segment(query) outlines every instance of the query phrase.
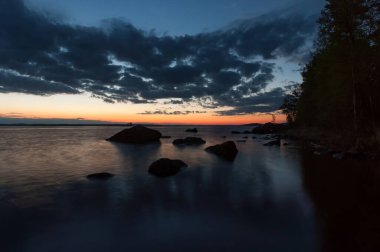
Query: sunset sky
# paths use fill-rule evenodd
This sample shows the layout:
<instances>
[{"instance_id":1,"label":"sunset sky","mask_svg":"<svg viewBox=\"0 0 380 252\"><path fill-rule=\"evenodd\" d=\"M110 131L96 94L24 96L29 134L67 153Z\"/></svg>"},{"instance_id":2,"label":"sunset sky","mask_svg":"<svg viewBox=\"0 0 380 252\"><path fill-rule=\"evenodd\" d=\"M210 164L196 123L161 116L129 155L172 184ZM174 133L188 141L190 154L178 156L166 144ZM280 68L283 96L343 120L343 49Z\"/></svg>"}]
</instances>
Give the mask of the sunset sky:
<instances>
[{"instance_id":1,"label":"sunset sky","mask_svg":"<svg viewBox=\"0 0 380 252\"><path fill-rule=\"evenodd\" d=\"M89 1L67 0L0 0L0 123L53 123L100 122L166 123L201 124L239 124L270 121L282 103L288 86L300 81L300 69L309 58L316 29L316 20L325 1L319 0L294 1L274 0L259 1L251 0L95 0ZM284 115L275 115L278 122L284 122Z\"/></svg>"}]
</instances>

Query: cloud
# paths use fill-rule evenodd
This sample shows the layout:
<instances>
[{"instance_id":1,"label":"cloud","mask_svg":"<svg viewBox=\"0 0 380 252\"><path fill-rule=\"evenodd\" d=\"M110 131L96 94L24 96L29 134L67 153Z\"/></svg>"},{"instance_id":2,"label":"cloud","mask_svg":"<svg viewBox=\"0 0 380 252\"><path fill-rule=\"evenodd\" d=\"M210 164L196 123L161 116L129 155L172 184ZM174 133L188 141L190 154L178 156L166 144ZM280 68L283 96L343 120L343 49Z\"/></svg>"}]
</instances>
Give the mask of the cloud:
<instances>
[{"instance_id":1,"label":"cloud","mask_svg":"<svg viewBox=\"0 0 380 252\"><path fill-rule=\"evenodd\" d=\"M232 101L224 101L224 104L231 104L234 109L221 111L218 111L217 114L221 116L242 115L252 114L259 113L268 113L273 112L278 110L281 105L283 101L283 97L285 96L285 89L281 88L276 88L268 92L260 93L254 96ZM223 104L223 101L219 102Z\"/></svg>"},{"instance_id":2,"label":"cloud","mask_svg":"<svg viewBox=\"0 0 380 252\"><path fill-rule=\"evenodd\" d=\"M235 107L237 109L220 114L235 113L241 114L273 108L275 104L272 96L261 93L274 79L275 64L269 62L281 58L296 61L305 60L308 51L304 49L312 39L315 32L315 22L316 16L290 12L285 15L261 17L238 22L226 29L190 36L171 37L141 30L119 19L111 19L104 22L101 27L72 26L51 19L26 7L22 0L0 0L0 93L15 92L40 95L91 93L95 97L102 99L106 102L156 103L158 99L171 99L178 104L195 99L202 105ZM282 100L283 96L277 94L276 99Z\"/></svg>"},{"instance_id":3,"label":"cloud","mask_svg":"<svg viewBox=\"0 0 380 252\"><path fill-rule=\"evenodd\" d=\"M174 111L160 110L156 110L154 111L146 111L139 114L146 115L180 115L197 114L204 114L208 112L206 111Z\"/></svg>"}]
</instances>

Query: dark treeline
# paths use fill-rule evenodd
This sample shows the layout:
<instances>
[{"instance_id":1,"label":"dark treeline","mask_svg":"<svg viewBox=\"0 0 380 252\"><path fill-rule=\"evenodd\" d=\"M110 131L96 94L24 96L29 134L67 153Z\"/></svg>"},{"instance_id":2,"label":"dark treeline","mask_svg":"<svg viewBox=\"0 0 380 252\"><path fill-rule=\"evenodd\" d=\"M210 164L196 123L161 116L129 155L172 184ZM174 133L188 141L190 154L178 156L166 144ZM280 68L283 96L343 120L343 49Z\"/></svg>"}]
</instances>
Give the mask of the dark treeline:
<instances>
[{"instance_id":1,"label":"dark treeline","mask_svg":"<svg viewBox=\"0 0 380 252\"><path fill-rule=\"evenodd\" d=\"M302 73L303 83L299 86L294 88L286 99L282 109L287 114L289 122L301 127L313 127L322 130L343 130L351 132L355 139L364 137L373 136L380 125L380 39L380 0L327 0L319 21L319 33L315 45L315 51L311 60L305 67Z\"/></svg>"}]
</instances>

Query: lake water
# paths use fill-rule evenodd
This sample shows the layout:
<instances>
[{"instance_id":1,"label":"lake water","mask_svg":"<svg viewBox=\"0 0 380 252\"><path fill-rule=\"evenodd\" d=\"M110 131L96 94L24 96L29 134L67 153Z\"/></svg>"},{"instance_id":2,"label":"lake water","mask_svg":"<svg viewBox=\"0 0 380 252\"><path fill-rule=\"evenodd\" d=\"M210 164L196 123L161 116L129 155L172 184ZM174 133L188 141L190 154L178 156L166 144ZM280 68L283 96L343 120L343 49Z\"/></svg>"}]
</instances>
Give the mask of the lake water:
<instances>
[{"instance_id":1,"label":"lake water","mask_svg":"<svg viewBox=\"0 0 380 252\"><path fill-rule=\"evenodd\" d=\"M263 146L264 140L248 138L246 143L237 143L239 153L233 162L228 162L204 151L205 147L229 140L242 140L243 135L231 135L230 130L248 131L252 127L198 127L199 134L183 132L187 127L171 126L159 126L154 128L173 139L162 139L161 144L133 145L112 143L103 140L123 129L119 127L0 127L0 251L11 252L39 252L157 251L306 251L371 251L377 247L380 222L377 214L378 205L370 202L380 201L380 186L376 188L377 174L373 168L378 166L376 162L352 161L338 161L328 157L317 157L294 146L268 147ZM175 176L167 178L157 178L147 173L150 163L162 157L184 160L189 166ZM208 141L203 147L176 147L171 143L174 139L197 135ZM107 181L88 181L86 175L97 172L113 172L116 176ZM363 188L362 184L368 184L370 188Z\"/></svg>"}]
</instances>

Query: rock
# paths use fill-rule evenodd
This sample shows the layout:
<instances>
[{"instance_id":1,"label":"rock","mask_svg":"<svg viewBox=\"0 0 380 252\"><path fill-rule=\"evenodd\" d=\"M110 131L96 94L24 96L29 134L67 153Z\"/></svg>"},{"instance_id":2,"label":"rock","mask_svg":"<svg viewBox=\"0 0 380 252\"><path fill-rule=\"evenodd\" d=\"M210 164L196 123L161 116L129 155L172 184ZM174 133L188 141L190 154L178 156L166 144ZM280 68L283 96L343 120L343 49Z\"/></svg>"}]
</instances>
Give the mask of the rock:
<instances>
[{"instance_id":1,"label":"rock","mask_svg":"<svg viewBox=\"0 0 380 252\"><path fill-rule=\"evenodd\" d=\"M207 142L202 139L197 137L187 137L184 139L177 139L173 141L173 144L176 145L201 145L206 143Z\"/></svg>"},{"instance_id":2,"label":"rock","mask_svg":"<svg viewBox=\"0 0 380 252\"><path fill-rule=\"evenodd\" d=\"M276 146L274 145L279 146L281 145L281 143L280 139L278 139L276 140L270 141L264 144L264 146Z\"/></svg>"},{"instance_id":3,"label":"rock","mask_svg":"<svg viewBox=\"0 0 380 252\"><path fill-rule=\"evenodd\" d=\"M221 137L225 139L226 137L227 136L223 136Z\"/></svg>"},{"instance_id":4,"label":"rock","mask_svg":"<svg viewBox=\"0 0 380 252\"><path fill-rule=\"evenodd\" d=\"M284 143L283 146L288 146L289 144L288 143Z\"/></svg>"},{"instance_id":5,"label":"rock","mask_svg":"<svg viewBox=\"0 0 380 252\"><path fill-rule=\"evenodd\" d=\"M333 154L332 158L333 157L335 159L340 160L344 159L345 155L345 153L341 152L342 153L337 153Z\"/></svg>"},{"instance_id":6,"label":"rock","mask_svg":"<svg viewBox=\"0 0 380 252\"><path fill-rule=\"evenodd\" d=\"M246 140L238 140L235 142L242 143L246 143Z\"/></svg>"},{"instance_id":7,"label":"rock","mask_svg":"<svg viewBox=\"0 0 380 252\"><path fill-rule=\"evenodd\" d=\"M110 173L104 172L100 173L96 173L85 176L88 178L86 179L95 180L107 180L113 177L115 175Z\"/></svg>"},{"instance_id":8,"label":"rock","mask_svg":"<svg viewBox=\"0 0 380 252\"><path fill-rule=\"evenodd\" d=\"M166 177L171 176L177 174L180 170L181 168L186 167L187 167L187 164L180 160L173 160L166 158L161 158L151 164L148 170L149 173L159 177Z\"/></svg>"},{"instance_id":9,"label":"rock","mask_svg":"<svg viewBox=\"0 0 380 252\"><path fill-rule=\"evenodd\" d=\"M170 139L172 137L170 136L161 136L161 139Z\"/></svg>"},{"instance_id":10,"label":"rock","mask_svg":"<svg viewBox=\"0 0 380 252\"><path fill-rule=\"evenodd\" d=\"M268 134L277 133L285 130L288 127L284 124L277 124L271 123L267 123L256 127L252 130L252 133L257 134Z\"/></svg>"},{"instance_id":11,"label":"rock","mask_svg":"<svg viewBox=\"0 0 380 252\"><path fill-rule=\"evenodd\" d=\"M238 152L238 150L234 142L233 141L229 141L218 145L207 147L205 150L209 152L219 156L227 160L232 161L234 160Z\"/></svg>"},{"instance_id":12,"label":"rock","mask_svg":"<svg viewBox=\"0 0 380 252\"><path fill-rule=\"evenodd\" d=\"M185 132L197 133L198 132L197 128L189 128L191 129L186 129Z\"/></svg>"},{"instance_id":13,"label":"rock","mask_svg":"<svg viewBox=\"0 0 380 252\"><path fill-rule=\"evenodd\" d=\"M239 131L231 131L231 134L241 134L241 132Z\"/></svg>"},{"instance_id":14,"label":"rock","mask_svg":"<svg viewBox=\"0 0 380 252\"><path fill-rule=\"evenodd\" d=\"M248 137L246 135L245 137L241 137L244 139L248 139Z\"/></svg>"},{"instance_id":15,"label":"rock","mask_svg":"<svg viewBox=\"0 0 380 252\"><path fill-rule=\"evenodd\" d=\"M252 139L257 139L257 137L252 137Z\"/></svg>"},{"instance_id":16,"label":"rock","mask_svg":"<svg viewBox=\"0 0 380 252\"><path fill-rule=\"evenodd\" d=\"M138 125L124 130L107 139L109 141L125 143L136 144L142 144L154 142L158 142L162 136L160 132L156 130L150 129L146 127Z\"/></svg>"},{"instance_id":17,"label":"rock","mask_svg":"<svg viewBox=\"0 0 380 252\"><path fill-rule=\"evenodd\" d=\"M247 130L242 133L244 134L252 134L252 132L251 131L247 131Z\"/></svg>"}]
</instances>

